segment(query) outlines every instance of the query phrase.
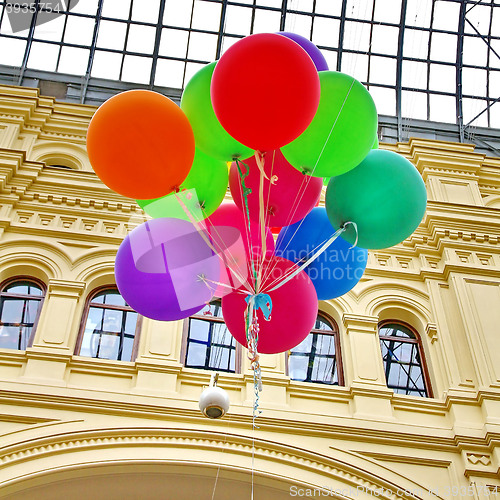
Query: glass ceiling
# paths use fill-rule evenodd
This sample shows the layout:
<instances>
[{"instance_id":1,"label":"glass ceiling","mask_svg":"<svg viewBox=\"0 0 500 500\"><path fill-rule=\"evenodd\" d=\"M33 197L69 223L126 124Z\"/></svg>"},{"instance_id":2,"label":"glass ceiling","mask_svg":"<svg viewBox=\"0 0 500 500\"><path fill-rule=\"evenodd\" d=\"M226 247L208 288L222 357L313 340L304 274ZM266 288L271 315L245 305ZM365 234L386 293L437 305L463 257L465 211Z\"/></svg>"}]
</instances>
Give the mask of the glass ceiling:
<instances>
[{"instance_id":1,"label":"glass ceiling","mask_svg":"<svg viewBox=\"0 0 500 500\"><path fill-rule=\"evenodd\" d=\"M94 80L103 79L124 83L119 89L145 86L152 89L182 89L191 76L203 65L216 59L242 36L261 32L292 31L310 39L321 48L331 69L348 73L365 84L375 100L379 114L396 117L399 138L411 118L457 125L461 142L477 127L500 128L500 0L140 0L65 0L16 3L0 1L0 62L4 74L11 74L13 84L23 85L26 75L38 72L56 72L61 74L60 81L71 81L66 75L74 75L81 81L80 102L91 102L86 93Z\"/></svg>"}]
</instances>

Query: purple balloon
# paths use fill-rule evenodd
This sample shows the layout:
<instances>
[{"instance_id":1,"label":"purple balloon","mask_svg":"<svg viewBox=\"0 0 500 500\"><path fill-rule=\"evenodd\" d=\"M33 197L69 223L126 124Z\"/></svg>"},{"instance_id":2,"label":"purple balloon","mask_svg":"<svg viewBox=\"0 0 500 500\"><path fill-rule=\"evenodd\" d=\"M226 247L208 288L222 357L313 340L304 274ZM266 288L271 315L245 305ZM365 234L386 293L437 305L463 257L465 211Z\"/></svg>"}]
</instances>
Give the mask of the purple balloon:
<instances>
[{"instance_id":1,"label":"purple balloon","mask_svg":"<svg viewBox=\"0 0 500 500\"><path fill-rule=\"evenodd\" d=\"M212 298L216 285L206 285L211 281L218 282L221 267L219 258L207 243L208 238L206 233L198 232L192 223L180 219L168 218L158 218L146 222L134 229L123 241L118 250L115 263L115 275L118 288L125 301L135 310L142 315L156 320L171 321L186 318L202 309Z\"/></svg>"},{"instance_id":2,"label":"purple balloon","mask_svg":"<svg viewBox=\"0 0 500 500\"><path fill-rule=\"evenodd\" d=\"M318 47L306 38L300 35L294 33L286 32L276 32L294 41L300 45L308 54L311 58L316 67L317 71L322 71L329 70L329 68L326 60L321 52Z\"/></svg>"}]
</instances>

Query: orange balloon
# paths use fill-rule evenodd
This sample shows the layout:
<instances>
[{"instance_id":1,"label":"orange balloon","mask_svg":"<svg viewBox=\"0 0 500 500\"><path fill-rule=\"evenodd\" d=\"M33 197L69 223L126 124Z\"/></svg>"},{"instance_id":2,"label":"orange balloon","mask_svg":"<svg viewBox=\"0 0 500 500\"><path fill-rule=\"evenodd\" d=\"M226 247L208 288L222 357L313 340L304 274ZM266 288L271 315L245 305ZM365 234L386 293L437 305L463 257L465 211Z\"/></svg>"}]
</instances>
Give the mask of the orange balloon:
<instances>
[{"instance_id":1,"label":"orange balloon","mask_svg":"<svg viewBox=\"0 0 500 500\"><path fill-rule=\"evenodd\" d=\"M177 189L187 176L193 162L195 150L194 137L190 123L182 110L170 99L156 92L145 90L131 90L113 96L98 108L90 122L87 134L87 149L90 161L96 174L108 187L125 196L135 199L149 199L163 196Z\"/></svg>"}]
</instances>

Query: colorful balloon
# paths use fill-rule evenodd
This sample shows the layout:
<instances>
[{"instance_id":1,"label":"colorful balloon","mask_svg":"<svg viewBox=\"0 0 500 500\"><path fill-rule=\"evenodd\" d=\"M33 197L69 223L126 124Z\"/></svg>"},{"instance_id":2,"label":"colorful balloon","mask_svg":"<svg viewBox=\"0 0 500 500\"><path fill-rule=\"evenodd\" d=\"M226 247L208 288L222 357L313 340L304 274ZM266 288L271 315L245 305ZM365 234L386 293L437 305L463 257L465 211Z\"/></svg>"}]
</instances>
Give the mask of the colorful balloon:
<instances>
[{"instance_id":1,"label":"colorful balloon","mask_svg":"<svg viewBox=\"0 0 500 500\"><path fill-rule=\"evenodd\" d=\"M248 228L247 218L239 208L232 202L226 202L221 204L218 208L206 221L207 230L215 241L219 249L227 246L224 242L225 238L220 234L216 227L234 227L239 231L242 237L246 253L246 259L257 259L262 257L262 252L263 248L261 234L261 230L258 224L252 221L250 223L250 232ZM266 247L265 256L273 256L275 246L271 231L266 226L265 230L266 238L265 237Z\"/></svg>"},{"instance_id":2,"label":"colorful balloon","mask_svg":"<svg viewBox=\"0 0 500 500\"><path fill-rule=\"evenodd\" d=\"M202 234L200 234L191 223L178 219L162 218L148 221L137 227L125 237L118 250L115 263L115 276L118 289L127 303L140 314L155 320L171 321L186 318L203 308L206 303L212 299L213 292L199 277L203 276L214 281L218 281L220 272L220 261L208 245Z\"/></svg>"},{"instance_id":3,"label":"colorful balloon","mask_svg":"<svg viewBox=\"0 0 500 500\"><path fill-rule=\"evenodd\" d=\"M291 224L303 218L315 205L321 195L322 179L303 175L290 165L279 150L266 153L264 160L264 171L268 178L263 180L264 220L268 226L282 226ZM253 220L258 221L260 214L259 192L260 188L260 173L255 156L240 162L240 167L243 174L248 173L244 178L245 186L251 189L251 193L247 196L250 216ZM234 202L243 211L244 205L241 181L237 163L233 163L230 170L229 179L229 184Z\"/></svg>"},{"instance_id":4,"label":"colorful balloon","mask_svg":"<svg viewBox=\"0 0 500 500\"><path fill-rule=\"evenodd\" d=\"M301 272L277 290L270 292L266 292L266 287L272 288L271 283L296 269L296 265L285 259L278 257L273 257L264 262L263 271L264 278L261 289L270 296L272 303L272 310L270 322L265 320L261 311L257 309L257 316L259 323L258 353L279 353L291 349L302 342L314 326L318 311L318 301L314 287L310 279L305 273ZM244 315L247 304L244 294L239 290L223 297L222 302L222 311L226 325L233 336L241 345L246 346L245 321Z\"/></svg>"},{"instance_id":5,"label":"colorful balloon","mask_svg":"<svg viewBox=\"0 0 500 500\"><path fill-rule=\"evenodd\" d=\"M90 122L87 134L87 149L90 161L95 172L106 185L120 194L136 199L149 199L163 196L177 189L188 175L195 153L194 136L188 120L183 112L173 101L158 93L146 90L130 90L113 96L98 108Z\"/></svg>"},{"instance_id":6,"label":"colorful balloon","mask_svg":"<svg viewBox=\"0 0 500 500\"><path fill-rule=\"evenodd\" d=\"M370 150L376 137L378 120L376 108L373 99L363 85L352 77L335 71L324 71L319 73L321 85L321 98L316 115L306 130L295 140L282 148L282 152L288 161L301 172L318 177L328 177L343 174L358 165Z\"/></svg>"},{"instance_id":7,"label":"colorful balloon","mask_svg":"<svg viewBox=\"0 0 500 500\"><path fill-rule=\"evenodd\" d=\"M235 158L247 158L253 154L253 150L240 143L228 134L219 122L214 112L210 95L210 88L212 77L216 63L214 62L203 67L190 79L183 92L180 106L188 118L194 133L196 146L208 155L219 160L231 161Z\"/></svg>"},{"instance_id":8,"label":"colorful balloon","mask_svg":"<svg viewBox=\"0 0 500 500\"><path fill-rule=\"evenodd\" d=\"M166 196L150 200L136 200L140 207L149 215L154 218L163 217L171 217L189 220L193 217L196 221L210 216L222 202L227 192L228 180L228 171L226 162L212 158L196 148L192 167L188 175L181 185L182 204L178 201L179 194L172 193ZM182 205L189 211L189 217ZM189 191L185 194L183 190Z\"/></svg>"},{"instance_id":9,"label":"colorful balloon","mask_svg":"<svg viewBox=\"0 0 500 500\"><path fill-rule=\"evenodd\" d=\"M300 35L294 33L286 32L277 32L277 34L287 37L299 44L308 54L311 58L316 67L317 71L324 71L329 69L327 62L320 50L317 46L306 38Z\"/></svg>"},{"instance_id":10,"label":"colorful balloon","mask_svg":"<svg viewBox=\"0 0 500 500\"><path fill-rule=\"evenodd\" d=\"M248 36L238 41L227 50L218 62L213 73L211 87L211 96L213 108L218 119L226 131L237 140L254 150L267 151L277 149L299 136L307 127L315 115L318 106L320 91L318 73L311 59L299 45L286 37L275 34L264 33Z\"/></svg>"},{"instance_id":11,"label":"colorful balloon","mask_svg":"<svg viewBox=\"0 0 500 500\"><path fill-rule=\"evenodd\" d=\"M427 196L425 185L419 173L410 161L395 152L383 150L372 150L356 168L338 177L332 177L327 187L325 205L329 219L335 229L340 228L347 220L356 223L358 234L358 247L370 249L381 249L395 245L410 236L418 226L425 213ZM355 229L349 224L347 231L343 233L343 238L352 244L356 239Z\"/></svg>"},{"instance_id":12,"label":"colorful balloon","mask_svg":"<svg viewBox=\"0 0 500 500\"><path fill-rule=\"evenodd\" d=\"M339 236L334 241L331 245L310 264L304 270L311 280L317 292L318 300L329 300L343 295L352 289L360 280L366 267L368 253L366 249L352 246ZM324 207L318 207L313 209L303 220L282 229L277 240L275 254L285 258L300 265L335 233Z\"/></svg>"}]
</instances>

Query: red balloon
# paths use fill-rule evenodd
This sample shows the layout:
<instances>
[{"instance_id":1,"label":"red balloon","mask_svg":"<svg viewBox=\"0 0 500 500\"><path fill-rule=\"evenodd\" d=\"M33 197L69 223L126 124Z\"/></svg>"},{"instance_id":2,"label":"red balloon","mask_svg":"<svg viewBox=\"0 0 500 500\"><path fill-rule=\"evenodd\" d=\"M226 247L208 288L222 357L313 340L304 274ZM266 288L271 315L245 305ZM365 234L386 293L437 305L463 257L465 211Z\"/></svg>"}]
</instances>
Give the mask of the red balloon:
<instances>
[{"instance_id":1,"label":"red balloon","mask_svg":"<svg viewBox=\"0 0 500 500\"><path fill-rule=\"evenodd\" d=\"M318 300L314 286L307 274L302 271L281 287L274 291L268 293L272 301L272 311L270 320L266 322L261 311L257 309L257 316L260 328L257 349L259 353L270 354L282 352L291 349L303 341L314 326L318 312ZM246 296L238 291L222 297L222 310L225 322L229 330L236 340L243 346L247 346L244 315L247 304L245 300ZM274 257L264 262L263 271L264 279L261 288L265 294L266 287L272 288L271 283L298 267L286 258Z\"/></svg>"},{"instance_id":2,"label":"red balloon","mask_svg":"<svg viewBox=\"0 0 500 500\"><path fill-rule=\"evenodd\" d=\"M263 184L264 212L266 224L270 226L283 226L293 224L306 216L319 200L323 183L323 179L302 174L287 161L279 149L266 153L264 160L264 170L269 180L265 178ZM251 189L248 199L250 217L258 222L260 213L259 204L260 172L255 157L252 157L239 164L243 174L249 172L248 176L244 178L245 186ZM229 185L233 199L239 208L243 209L244 203L242 193L242 187L237 164L233 163L230 170L229 179Z\"/></svg>"},{"instance_id":3,"label":"red balloon","mask_svg":"<svg viewBox=\"0 0 500 500\"><path fill-rule=\"evenodd\" d=\"M213 108L219 121L226 131L237 140L250 148L262 151L269 151L280 148L297 138L307 127L316 113L320 96L320 86L318 74L311 58L299 45L286 37L275 34L263 33L245 37L230 47L216 64L211 83L211 96Z\"/></svg>"}]
</instances>

